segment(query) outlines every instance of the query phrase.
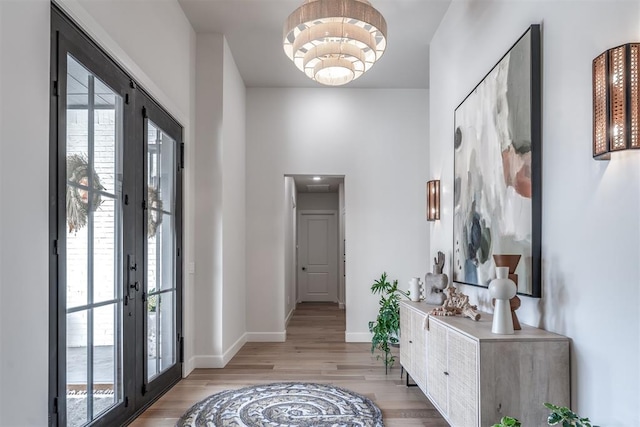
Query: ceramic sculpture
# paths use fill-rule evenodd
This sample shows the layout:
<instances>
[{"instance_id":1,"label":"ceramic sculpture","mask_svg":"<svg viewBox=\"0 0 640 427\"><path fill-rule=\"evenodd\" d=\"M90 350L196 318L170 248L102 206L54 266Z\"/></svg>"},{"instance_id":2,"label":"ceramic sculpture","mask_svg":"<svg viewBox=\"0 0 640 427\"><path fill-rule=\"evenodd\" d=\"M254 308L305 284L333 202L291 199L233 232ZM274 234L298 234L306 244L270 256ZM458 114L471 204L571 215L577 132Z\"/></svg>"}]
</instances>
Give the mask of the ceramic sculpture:
<instances>
[{"instance_id":1,"label":"ceramic sculpture","mask_svg":"<svg viewBox=\"0 0 640 427\"><path fill-rule=\"evenodd\" d=\"M450 286L443 291L447 294L447 296L442 306L434 308L430 313L431 315L442 316L453 316L460 315L468 317L476 321L480 319L481 315L477 310L477 306L469 304L469 297L461 292L458 292L456 288L452 286Z\"/></svg>"},{"instance_id":2,"label":"ceramic sculpture","mask_svg":"<svg viewBox=\"0 0 640 427\"><path fill-rule=\"evenodd\" d=\"M514 272L521 257L521 255L495 254L493 255L495 266L498 267L508 267L509 271L508 278L514 282L517 290L518 284L518 275ZM521 302L517 294L509 301L514 331L522 329L515 311L521 306Z\"/></svg>"},{"instance_id":3,"label":"ceramic sculpture","mask_svg":"<svg viewBox=\"0 0 640 427\"><path fill-rule=\"evenodd\" d=\"M421 282L419 277L414 277L408 282L409 286L409 296L411 300L412 301L416 302L421 300L421 288L423 283Z\"/></svg>"},{"instance_id":4,"label":"ceramic sculpture","mask_svg":"<svg viewBox=\"0 0 640 427\"><path fill-rule=\"evenodd\" d=\"M514 329L509 300L516 295L516 286L514 282L508 278L509 271L508 267L496 267L497 278L492 280L489 285L489 293L495 300L495 306L492 327L492 333L499 334L514 334Z\"/></svg>"},{"instance_id":5,"label":"ceramic sculpture","mask_svg":"<svg viewBox=\"0 0 640 427\"><path fill-rule=\"evenodd\" d=\"M442 273L445 261L445 257L442 252L438 252L438 257L434 259L434 273L426 273L425 280L424 301L429 304L442 305L446 298L443 292L448 284L448 279L447 275Z\"/></svg>"}]
</instances>

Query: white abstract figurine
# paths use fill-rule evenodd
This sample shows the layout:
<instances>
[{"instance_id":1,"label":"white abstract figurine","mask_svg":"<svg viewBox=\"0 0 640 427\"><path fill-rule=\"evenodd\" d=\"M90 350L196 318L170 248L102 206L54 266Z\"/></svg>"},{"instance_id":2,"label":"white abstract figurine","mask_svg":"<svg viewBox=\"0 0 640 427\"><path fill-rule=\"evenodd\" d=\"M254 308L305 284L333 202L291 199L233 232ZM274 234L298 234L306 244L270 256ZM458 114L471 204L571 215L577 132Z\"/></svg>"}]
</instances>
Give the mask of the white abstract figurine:
<instances>
[{"instance_id":1,"label":"white abstract figurine","mask_svg":"<svg viewBox=\"0 0 640 427\"><path fill-rule=\"evenodd\" d=\"M499 334L514 334L514 328L510 305L510 299L516 295L517 289L515 283L508 278L509 267L497 267L496 272L497 278L491 281L489 287L489 292L492 298L495 298L495 306L492 327L492 333Z\"/></svg>"}]
</instances>

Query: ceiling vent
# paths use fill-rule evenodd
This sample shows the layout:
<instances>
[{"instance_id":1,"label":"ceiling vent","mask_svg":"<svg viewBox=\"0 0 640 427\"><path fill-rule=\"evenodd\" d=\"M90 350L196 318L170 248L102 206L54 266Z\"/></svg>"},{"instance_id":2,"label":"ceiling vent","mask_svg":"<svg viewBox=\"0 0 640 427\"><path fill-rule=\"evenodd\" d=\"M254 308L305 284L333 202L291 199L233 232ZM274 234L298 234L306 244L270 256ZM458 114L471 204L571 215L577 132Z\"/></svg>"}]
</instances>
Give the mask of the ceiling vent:
<instances>
[{"instance_id":1,"label":"ceiling vent","mask_svg":"<svg viewBox=\"0 0 640 427\"><path fill-rule=\"evenodd\" d=\"M328 184L308 184L307 187L308 192L329 192L330 185Z\"/></svg>"}]
</instances>

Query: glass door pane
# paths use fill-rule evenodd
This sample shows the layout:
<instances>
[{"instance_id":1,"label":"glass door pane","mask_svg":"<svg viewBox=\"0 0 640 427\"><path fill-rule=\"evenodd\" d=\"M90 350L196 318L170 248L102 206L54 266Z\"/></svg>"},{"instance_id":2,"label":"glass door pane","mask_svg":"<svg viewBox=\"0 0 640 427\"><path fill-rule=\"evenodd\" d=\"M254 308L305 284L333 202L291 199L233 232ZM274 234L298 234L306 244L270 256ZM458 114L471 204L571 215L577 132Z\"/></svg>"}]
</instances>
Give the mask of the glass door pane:
<instances>
[{"instance_id":1,"label":"glass door pane","mask_svg":"<svg viewBox=\"0 0 640 427\"><path fill-rule=\"evenodd\" d=\"M147 318L146 337L146 353L147 357L146 376L147 381L151 381L176 363L176 309L175 305L177 286L176 275L175 204L176 166L176 141L150 120L146 119L146 133L147 171L146 175L147 193L147 212L146 281L146 314Z\"/></svg>"},{"instance_id":2,"label":"glass door pane","mask_svg":"<svg viewBox=\"0 0 640 427\"><path fill-rule=\"evenodd\" d=\"M67 426L80 426L90 423L123 399L122 380L122 263L122 208L121 204L122 172L122 151L123 99L71 55L67 55L66 162L66 349L67 356L66 389Z\"/></svg>"}]
</instances>

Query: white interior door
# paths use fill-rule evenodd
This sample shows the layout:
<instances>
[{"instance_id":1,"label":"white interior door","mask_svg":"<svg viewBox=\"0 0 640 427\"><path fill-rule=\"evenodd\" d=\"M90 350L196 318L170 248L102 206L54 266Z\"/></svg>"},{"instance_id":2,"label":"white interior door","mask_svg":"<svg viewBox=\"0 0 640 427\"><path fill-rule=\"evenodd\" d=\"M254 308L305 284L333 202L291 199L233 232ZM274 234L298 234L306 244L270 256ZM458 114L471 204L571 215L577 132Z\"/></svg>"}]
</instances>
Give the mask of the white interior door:
<instances>
[{"instance_id":1,"label":"white interior door","mask_svg":"<svg viewBox=\"0 0 640 427\"><path fill-rule=\"evenodd\" d=\"M337 302L338 280L337 268L338 250L337 212L333 211L320 213L311 211L300 211L298 261L298 296L299 302Z\"/></svg>"}]
</instances>

